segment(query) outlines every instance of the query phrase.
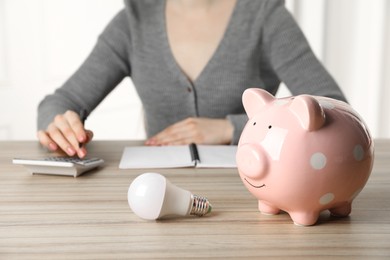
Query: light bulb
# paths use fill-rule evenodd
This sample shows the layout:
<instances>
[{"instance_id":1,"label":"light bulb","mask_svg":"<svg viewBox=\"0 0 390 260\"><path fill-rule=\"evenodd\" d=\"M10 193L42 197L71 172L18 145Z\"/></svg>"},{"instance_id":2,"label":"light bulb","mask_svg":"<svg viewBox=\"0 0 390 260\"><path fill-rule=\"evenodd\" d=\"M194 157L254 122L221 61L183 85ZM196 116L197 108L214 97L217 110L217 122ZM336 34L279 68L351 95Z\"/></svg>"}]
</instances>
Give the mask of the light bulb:
<instances>
[{"instance_id":1,"label":"light bulb","mask_svg":"<svg viewBox=\"0 0 390 260\"><path fill-rule=\"evenodd\" d=\"M210 212L212 207L207 198L197 196L188 191L171 184L163 175L156 173L144 173L135 178L128 188L128 202L130 207L135 214L144 219L153 220L173 216L182 216L193 215L202 216Z\"/></svg>"}]
</instances>

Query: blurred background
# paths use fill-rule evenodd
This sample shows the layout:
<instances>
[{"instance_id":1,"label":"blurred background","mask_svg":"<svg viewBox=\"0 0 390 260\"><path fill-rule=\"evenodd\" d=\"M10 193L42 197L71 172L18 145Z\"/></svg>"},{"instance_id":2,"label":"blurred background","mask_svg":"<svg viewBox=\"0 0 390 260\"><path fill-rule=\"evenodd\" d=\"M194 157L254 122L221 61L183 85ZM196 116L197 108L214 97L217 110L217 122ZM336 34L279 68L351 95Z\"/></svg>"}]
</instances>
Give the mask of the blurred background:
<instances>
[{"instance_id":1,"label":"blurred background","mask_svg":"<svg viewBox=\"0 0 390 260\"><path fill-rule=\"evenodd\" d=\"M123 0L0 0L0 140L36 140L36 108L41 99L63 83L80 65L90 52L96 41L97 37L109 21L123 6ZM339 84L353 107L362 115L375 138L390 138L390 62L390 0L287 0L286 5L302 28L315 53ZM143 125L142 107L130 79L126 78L87 119L87 127L94 130L96 139L141 139L145 137ZM289 95L288 91L283 85L278 95L283 96Z\"/></svg>"}]
</instances>

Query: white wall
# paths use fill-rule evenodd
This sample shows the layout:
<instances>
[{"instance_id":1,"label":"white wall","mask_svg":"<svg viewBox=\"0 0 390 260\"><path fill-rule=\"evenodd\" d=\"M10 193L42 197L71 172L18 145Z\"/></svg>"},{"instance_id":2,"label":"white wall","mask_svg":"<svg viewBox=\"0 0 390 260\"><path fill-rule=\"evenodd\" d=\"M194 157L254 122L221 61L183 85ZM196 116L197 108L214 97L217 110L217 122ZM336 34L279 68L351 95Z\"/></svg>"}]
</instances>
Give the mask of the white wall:
<instances>
[{"instance_id":1,"label":"white wall","mask_svg":"<svg viewBox=\"0 0 390 260\"><path fill-rule=\"evenodd\" d=\"M115 14L123 7L123 0L84 0L80 1L72 0L0 0L0 140L36 139L36 109L39 102L45 95L51 93L65 81L79 66L90 52L96 41L98 35ZM96 109L86 123L88 127L94 130L96 139L139 139L144 137L142 122L140 102L128 78Z\"/></svg>"},{"instance_id":2,"label":"white wall","mask_svg":"<svg viewBox=\"0 0 390 260\"><path fill-rule=\"evenodd\" d=\"M389 82L386 83L386 77L390 69L385 64L389 62L389 57L385 55L390 51L386 34L390 25L390 2L386 0L373 0L369 1L359 0L355 1L352 6L349 1L343 0L341 1L331 1L329 4L329 21L327 31L327 40L326 42L327 50L325 62L331 71L335 76L343 87L351 103L362 115L370 126L372 131L375 136L390 136L388 127L390 111L390 106L387 101L390 97L388 92ZM346 13L341 11L348 9L351 16L345 17L340 22L336 22L336 17L341 17Z\"/></svg>"},{"instance_id":3,"label":"white wall","mask_svg":"<svg viewBox=\"0 0 390 260\"><path fill-rule=\"evenodd\" d=\"M386 101L390 99L390 79L389 75L390 55L390 0L373 0L369 1L363 0L296 0L287 2L289 7L294 13L316 53L342 88L352 106L361 114L367 123L374 137L390 137L390 103Z\"/></svg>"},{"instance_id":4,"label":"white wall","mask_svg":"<svg viewBox=\"0 0 390 260\"><path fill-rule=\"evenodd\" d=\"M89 53L95 42L98 35L113 16L123 5L122 0L4 0L0 0L0 140L35 139L36 117L36 108L39 101L46 95L62 84L77 68ZM317 55L335 78L356 110L362 114L375 137L390 137L390 126L389 117L390 105L387 101L390 97L390 78L389 74L390 58L390 2L386 0L287 0L286 4L292 12L303 29ZM87 126L94 130L96 139L139 139L144 137L142 114L139 100L128 78L103 102L87 121ZM279 95L288 95L288 91L283 87Z\"/></svg>"}]
</instances>

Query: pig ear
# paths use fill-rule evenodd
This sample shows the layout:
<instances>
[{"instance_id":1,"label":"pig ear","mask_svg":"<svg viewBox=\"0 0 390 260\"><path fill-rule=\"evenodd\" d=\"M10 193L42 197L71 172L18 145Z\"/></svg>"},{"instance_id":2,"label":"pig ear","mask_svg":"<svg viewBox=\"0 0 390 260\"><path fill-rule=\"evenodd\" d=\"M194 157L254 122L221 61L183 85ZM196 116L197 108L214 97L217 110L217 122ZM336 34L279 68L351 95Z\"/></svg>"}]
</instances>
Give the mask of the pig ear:
<instances>
[{"instance_id":1,"label":"pig ear","mask_svg":"<svg viewBox=\"0 0 390 260\"><path fill-rule=\"evenodd\" d=\"M290 106L290 110L294 113L299 120L303 128L309 131L313 131L318 129L322 127L325 122L325 114L322 108L319 103L314 97L307 95L301 95L295 97Z\"/></svg>"},{"instance_id":2,"label":"pig ear","mask_svg":"<svg viewBox=\"0 0 390 260\"><path fill-rule=\"evenodd\" d=\"M249 88L244 91L242 99L245 110L249 118L251 118L263 107L268 103L272 102L275 98L268 92L264 90L257 88Z\"/></svg>"}]
</instances>

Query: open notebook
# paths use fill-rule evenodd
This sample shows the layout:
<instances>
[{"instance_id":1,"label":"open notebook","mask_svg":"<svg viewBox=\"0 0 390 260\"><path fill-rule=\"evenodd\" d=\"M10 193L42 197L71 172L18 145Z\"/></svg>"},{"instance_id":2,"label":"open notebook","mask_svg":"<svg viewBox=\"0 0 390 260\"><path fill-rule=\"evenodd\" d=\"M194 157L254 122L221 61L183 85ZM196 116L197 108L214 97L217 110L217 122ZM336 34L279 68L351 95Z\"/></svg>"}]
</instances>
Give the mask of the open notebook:
<instances>
[{"instance_id":1,"label":"open notebook","mask_svg":"<svg viewBox=\"0 0 390 260\"><path fill-rule=\"evenodd\" d=\"M120 169L142 168L175 168L188 167L211 168L236 168L236 162L235 157L237 149L237 146L223 145L200 145L190 144L192 145L170 146L133 146L125 148L119 166Z\"/></svg>"}]
</instances>

